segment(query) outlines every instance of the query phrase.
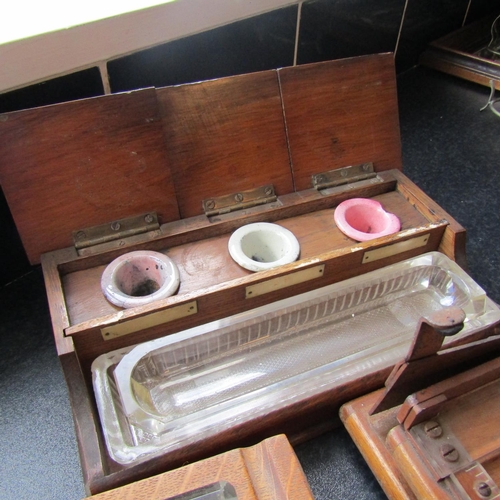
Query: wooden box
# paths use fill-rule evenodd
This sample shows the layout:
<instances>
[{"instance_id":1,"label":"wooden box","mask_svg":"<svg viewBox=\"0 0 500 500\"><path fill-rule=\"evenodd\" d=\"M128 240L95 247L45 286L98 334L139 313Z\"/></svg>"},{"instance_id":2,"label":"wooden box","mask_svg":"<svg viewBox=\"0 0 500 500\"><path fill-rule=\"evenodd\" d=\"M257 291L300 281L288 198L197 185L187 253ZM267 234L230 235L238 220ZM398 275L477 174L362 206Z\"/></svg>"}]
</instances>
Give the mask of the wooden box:
<instances>
[{"instance_id":1,"label":"wooden box","mask_svg":"<svg viewBox=\"0 0 500 500\"><path fill-rule=\"evenodd\" d=\"M491 101L494 89L500 89L500 57L498 53L498 28L500 24L497 14L484 18L467 25L431 43L422 54L419 63L424 65L449 74L483 85L491 87L492 91Z\"/></svg>"},{"instance_id":2,"label":"wooden box","mask_svg":"<svg viewBox=\"0 0 500 500\"><path fill-rule=\"evenodd\" d=\"M342 421L384 490L390 499L463 499L500 498L500 429L498 422L500 411L500 328L499 321L477 332L467 343L451 343L439 350L443 337L439 332L443 325L425 325L418 331L413 344L405 360L397 364L386 382L386 387L345 404L340 411Z\"/></svg>"},{"instance_id":3,"label":"wooden box","mask_svg":"<svg viewBox=\"0 0 500 500\"><path fill-rule=\"evenodd\" d=\"M138 500L194 500L202 498L236 498L240 500L314 500L301 466L285 435L279 435L267 439L251 447L232 450L180 468L92 496L97 500L111 500L128 498ZM220 495L215 497L217 491Z\"/></svg>"},{"instance_id":4,"label":"wooden box","mask_svg":"<svg viewBox=\"0 0 500 500\"><path fill-rule=\"evenodd\" d=\"M274 70L167 88L151 88L0 115L0 181L31 263L42 263L57 348L69 389L86 488L94 494L239 446L247 446L278 432L286 432L292 444L329 428L340 404L383 385L389 370L383 369L320 396L224 432L214 440L135 465L123 466L111 461L105 448L91 383L90 364L101 354L154 339L350 278L431 251L439 251L465 267L465 230L402 173L396 85L392 53ZM149 305L123 310L111 305L100 292L100 277L105 267L117 256L141 248L167 253L179 266L181 285L176 295ZM257 221L276 222L292 231L300 242L301 252L297 262L254 274L238 266L227 253L228 238L237 227ZM353 197L374 198L399 217L402 229L396 234L361 243L344 236L333 223L333 211L340 202Z\"/></svg>"}]
</instances>

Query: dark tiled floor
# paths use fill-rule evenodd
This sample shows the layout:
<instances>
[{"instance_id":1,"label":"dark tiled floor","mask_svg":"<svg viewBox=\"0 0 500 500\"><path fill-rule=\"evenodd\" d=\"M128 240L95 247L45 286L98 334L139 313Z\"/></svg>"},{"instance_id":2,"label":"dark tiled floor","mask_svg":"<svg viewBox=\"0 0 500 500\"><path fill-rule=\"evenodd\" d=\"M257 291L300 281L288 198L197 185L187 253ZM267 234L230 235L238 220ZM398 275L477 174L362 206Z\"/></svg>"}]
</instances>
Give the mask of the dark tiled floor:
<instances>
[{"instance_id":1,"label":"dark tiled floor","mask_svg":"<svg viewBox=\"0 0 500 500\"><path fill-rule=\"evenodd\" d=\"M500 174L497 167L500 156L500 142L498 138L500 119L488 111L478 112L489 95L488 89L422 68L418 68L399 76L400 111L405 172L469 230L468 252L470 272L495 301L500 301L500 281L496 278L500 265L498 252L500 235L497 225L500 203L497 193L500 185ZM65 385L55 352L41 273L36 270L0 290L0 334L2 353L0 360L0 389L2 396L0 408L0 499L78 499L84 495L70 410ZM337 430L297 447L297 452L317 500L354 499L380 499L385 497L344 430Z\"/></svg>"}]
</instances>

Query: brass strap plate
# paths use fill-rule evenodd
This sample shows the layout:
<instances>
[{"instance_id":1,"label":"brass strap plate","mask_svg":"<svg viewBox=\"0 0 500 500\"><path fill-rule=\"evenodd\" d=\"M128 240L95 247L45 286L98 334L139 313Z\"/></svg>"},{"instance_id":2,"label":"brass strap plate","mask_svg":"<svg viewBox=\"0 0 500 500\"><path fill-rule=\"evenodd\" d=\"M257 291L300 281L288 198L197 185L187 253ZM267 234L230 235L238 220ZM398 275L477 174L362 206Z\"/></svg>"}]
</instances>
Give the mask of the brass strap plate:
<instances>
[{"instance_id":1,"label":"brass strap plate","mask_svg":"<svg viewBox=\"0 0 500 500\"><path fill-rule=\"evenodd\" d=\"M362 264L368 263L411 250L425 246L428 242L431 234L425 234L420 236L396 243L387 245L373 250L367 251L363 254Z\"/></svg>"},{"instance_id":2,"label":"brass strap plate","mask_svg":"<svg viewBox=\"0 0 500 500\"><path fill-rule=\"evenodd\" d=\"M75 247L77 250L94 246L100 244L156 230L160 228L156 212L149 212L143 214L113 221L109 223L82 229L73 232L73 239Z\"/></svg>"},{"instance_id":3,"label":"brass strap plate","mask_svg":"<svg viewBox=\"0 0 500 500\"><path fill-rule=\"evenodd\" d=\"M277 197L275 193L274 186L271 184L253 189L209 199L203 200L202 205L206 216L209 217L219 215L253 207L276 201Z\"/></svg>"},{"instance_id":4,"label":"brass strap plate","mask_svg":"<svg viewBox=\"0 0 500 500\"><path fill-rule=\"evenodd\" d=\"M369 162L358 165L349 166L312 175L312 184L315 189L320 190L368 179L376 177L376 173L374 170L373 163Z\"/></svg>"},{"instance_id":5,"label":"brass strap plate","mask_svg":"<svg viewBox=\"0 0 500 500\"><path fill-rule=\"evenodd\" d=\"M414 446L429 464L429 468L437 481L441 480L460 470L470 466L473 461L459 439L454 435L445 422L434 418L430 421L417 424L407 431L408 435L413 443ZM437 428L440 432L435 432Z\"/></svg>"},{"instance_id":6,"label":"brass strap plate","mask_svg":"<svg viewBox=\"0 0 500 500\"><path fill-rule=\"evenodd\" d=\"M481 498L492 500L498 500L500 497L500 489L488 472L480 463L476 461L469 466L453 474L450 478L452 483L457 490L457 494L465 492L468 498L472 499Z\"/></svg>"},{"instance_id":7,"label":"brass strap plate","mask_svg":"<svg viewBox=\"0 0 500 500\"><path fill-rule=\"evenodd\" d=\"M498 486L483 466L478 460L473 460L462 443L455 435L445 421L434 419L415 425L407 433L419 454L428 465L437 482L444 480L453 491L454 497L466 499L483 498L496 499L500 498L500 491Z\"/></svg>"},{"instance_id":8,"label":"brass strap plate","mask_svg":"<svg viewBox=\"0 0 500 500\"><path fill-rule=\"evenodd\" d=\"M287 275L274 278L246 287L246 298L251 298L301 283L314 279L322 277L324 273L325 264L320 265L299 271L294 272Z\"/></svg>"},{"instance_id":9,"label":"brass strap plate","mask_svg":"<svg viewBox=\"0 0 500 500\"><path fill-rule=\"evenodd\" d=\"M156 326L197 313L197 302L193 301L160 311L151 313L141 317L125 321L117 324L102 328L101 333L104 340L109 340Z\"/></svg>"}]
</instances>

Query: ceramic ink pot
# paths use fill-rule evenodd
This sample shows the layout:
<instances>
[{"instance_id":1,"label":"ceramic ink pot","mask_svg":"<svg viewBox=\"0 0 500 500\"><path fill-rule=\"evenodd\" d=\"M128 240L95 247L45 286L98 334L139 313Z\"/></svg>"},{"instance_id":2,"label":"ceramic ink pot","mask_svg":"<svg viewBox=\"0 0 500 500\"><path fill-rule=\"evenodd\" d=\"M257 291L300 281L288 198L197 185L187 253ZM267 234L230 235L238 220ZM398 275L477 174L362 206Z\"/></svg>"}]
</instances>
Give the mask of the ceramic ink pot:
<instances>
[{"instance_id":1,"label":"ceramic ink pot","mask_svg":"<svg viewBox=\"0 0 500 500\"><path fill-rule=\"evenodd\" d=\"M298 258L300 251L300 246L298 241L292 232L283 227L276 224L268 223L254 223L243 226L235 231L231 236L228 245L229 252L234 261L244 268L255 272L269 269L293 262Z\"/></svg>"},{"instance_id":2,"label":"ceramic ink pot","mask_svg":"<svg viewBox=\"0 0 500 500\"><path fill-rule=\"evenodd\" d=\"M144 305L159 299L165 298L175 293L179 287L180 279L177 265L168 257L159 252L147 251L135 251L123 255L114 260L106 267L101 278L101 288L104 295L112 304L125 308L129 308Z\"/></svg>"},{"instance_id":3,"label":"ceramic ink pot","mask_svg":"<svg viewBox=\"0 0 500 500\"><path fill-rule=\"evenodd\" d=\"M396 215L386 212L379 202L371 199L359 198L354 198L345 201L338 205L334 213L334 219L337 226L344 234L357 241L366 241L398 232L400 229L400 220Z\"/></svg>"}]
</instances>

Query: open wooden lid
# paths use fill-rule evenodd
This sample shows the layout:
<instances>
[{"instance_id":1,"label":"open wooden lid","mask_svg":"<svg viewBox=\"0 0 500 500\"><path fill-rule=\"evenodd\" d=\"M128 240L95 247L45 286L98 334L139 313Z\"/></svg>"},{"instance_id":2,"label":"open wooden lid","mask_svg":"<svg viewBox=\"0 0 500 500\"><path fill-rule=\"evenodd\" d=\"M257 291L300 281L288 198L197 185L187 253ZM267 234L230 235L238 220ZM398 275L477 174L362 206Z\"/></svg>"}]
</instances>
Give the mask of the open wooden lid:
<instances>
[{"instance_id":1,"label":"open wooden lid","mask_svg":"<svg viewBox=\"0 0 500 500\"><path fill-rule=\"evenodd\" d=\"M392 54L382 54L274 70L198 83L111 95L0 115L0 181L30 262L37 263L41 254L73 245L72 233L77 230L152 211L157 211L161 223L203 214L202 201L207 198L221 196L272 184L278 196L312 187L311 175L334 169L371 161L377 171L402 167L395 74Z\"/></svg>"},{"instance_id":2,"label":"open wooden lid","mask_svg":"<svg viewBox=\"0 0 500 500\"><path fill-rule=\"evenodd\" d=\"M376 171L391 169L402 169L396 78L392 54L380 54L281 69L279 73L295 186L297 192L312 187L311 175L348 166L372 162Z\"/></svg>"},{"instance_id":3,"label":"open wooden lid","mask_svg":"<svg viewBox=\"0 0 500 500\"><path fill-rule=\"evenodd\" d=\"M171 221L179 218L176 198L167 164L165 142L154 88L135 92L101 97L5 114L0 117L0 181L30 262L37 263L41 254L72 245L72 231L151 211L157 211L163 221Z\"/></svg>"}]
</instances>

